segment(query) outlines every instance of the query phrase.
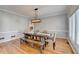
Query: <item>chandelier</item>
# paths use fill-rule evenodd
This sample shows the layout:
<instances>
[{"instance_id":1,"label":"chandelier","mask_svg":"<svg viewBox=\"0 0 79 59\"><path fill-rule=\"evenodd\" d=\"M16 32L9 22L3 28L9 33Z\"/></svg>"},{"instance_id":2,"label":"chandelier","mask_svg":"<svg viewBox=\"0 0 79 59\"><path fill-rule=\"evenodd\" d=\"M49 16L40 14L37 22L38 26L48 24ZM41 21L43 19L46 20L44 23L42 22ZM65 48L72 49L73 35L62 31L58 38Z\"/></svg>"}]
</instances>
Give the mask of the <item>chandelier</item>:
<instances>
[{"instance_id":1,"label":"chandelier","mask_svg":"<svg viewBox=\"0 0 79 59\"><path fill-rule=\"evenodd\" d=\"M38 17L38 8L35 8L34 11L35 11L35 15L34 19L31 20L32 23L40 23L41 21Z\"/></svg>"}]
</instances>

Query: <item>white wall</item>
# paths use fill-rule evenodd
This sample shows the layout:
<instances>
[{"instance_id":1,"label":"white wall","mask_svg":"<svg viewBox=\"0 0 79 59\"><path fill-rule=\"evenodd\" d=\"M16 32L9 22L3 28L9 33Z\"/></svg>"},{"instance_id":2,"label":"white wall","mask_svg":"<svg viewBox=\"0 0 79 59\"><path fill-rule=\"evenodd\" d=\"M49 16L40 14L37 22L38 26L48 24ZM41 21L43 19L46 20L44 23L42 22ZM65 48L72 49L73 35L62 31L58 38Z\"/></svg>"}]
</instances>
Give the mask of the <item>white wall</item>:
<instances>
[{"instance_id":1,"label":"white wall","mask_svg":"<svg viewBox=\"0 0 79 59\"><path fill-rule=\"evenodd\" d=\"M61 14L63 15L59 15L46 18L41 20L41 23L37 24L36 23L35 30L41 30L39 31L47 30L49 32L54 33L54 31L57 35L57 37L67 37L68 35L68 21L66 15L67 14Z\"/></svg>"},{"instance_id":2,"label":"white wall","mask_svg":"<svg viewBox=\"0 0 79 59\"><path fill-rule=\"evenodd\" d=\"M6 12L7 11L0 11L0 37L5 37L5 40L7 40L11 39L11 35L16 35L17 36L22 33L22 32L27 31L28 19L25 17L14 14ZM4 40L0 40L0 42L2 41Z\"/></svg>"}]
</instances>

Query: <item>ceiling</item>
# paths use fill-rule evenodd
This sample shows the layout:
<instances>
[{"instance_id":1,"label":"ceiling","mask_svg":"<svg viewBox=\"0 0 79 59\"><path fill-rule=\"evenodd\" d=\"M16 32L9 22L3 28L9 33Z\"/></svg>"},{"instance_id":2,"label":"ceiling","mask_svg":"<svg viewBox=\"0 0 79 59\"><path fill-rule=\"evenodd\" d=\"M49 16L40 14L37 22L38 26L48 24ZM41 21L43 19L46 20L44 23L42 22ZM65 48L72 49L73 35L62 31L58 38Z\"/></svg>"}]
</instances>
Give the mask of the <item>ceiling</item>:
<instances>
[{"instance_id":1,"label":"ceiling","mask_svg":"<svg viewBox=\"0 0 79 59\"><path fill-rule=\"evenodd\" d=\"M39 9L39 15L40 17L44 17L56 15L66 13L66 10L67 6L63 5L0 5L0 9L4 10L8 10L8 11L16 13L20 15L28 16L29 17L33 17L34 15L34 9L37 8Z\"/></svg>"}]
</instances>

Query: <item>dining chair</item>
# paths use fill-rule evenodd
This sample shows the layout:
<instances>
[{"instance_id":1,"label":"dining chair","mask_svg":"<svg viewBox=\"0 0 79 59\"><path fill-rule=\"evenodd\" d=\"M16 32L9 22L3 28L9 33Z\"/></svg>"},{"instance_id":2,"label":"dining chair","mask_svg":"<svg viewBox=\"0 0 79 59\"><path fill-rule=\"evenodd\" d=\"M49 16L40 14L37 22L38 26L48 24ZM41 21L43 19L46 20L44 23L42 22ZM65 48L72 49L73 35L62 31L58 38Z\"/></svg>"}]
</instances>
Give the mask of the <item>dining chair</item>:
<instances>
[{"instance_id":1,"label":"dining chair","mask_svg":"<svg viewBox=\"0 0 79 59\"><path fill-rule=\"evenodd\" d=\"M57 49L56 48L56 33L54 33L53 40L53 50Z\"/></svg>"}]
</instances>

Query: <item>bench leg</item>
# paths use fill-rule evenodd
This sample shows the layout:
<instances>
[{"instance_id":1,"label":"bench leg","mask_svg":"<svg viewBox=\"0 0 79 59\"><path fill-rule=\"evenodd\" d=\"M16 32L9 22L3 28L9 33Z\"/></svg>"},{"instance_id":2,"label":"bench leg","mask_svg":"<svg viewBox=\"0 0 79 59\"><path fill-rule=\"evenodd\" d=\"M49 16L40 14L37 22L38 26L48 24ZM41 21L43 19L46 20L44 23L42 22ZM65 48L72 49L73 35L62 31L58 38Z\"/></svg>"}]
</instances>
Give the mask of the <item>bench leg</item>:
<instances>
[{"instance_id":1,"label":"bench leg","mask_svg":"<svg viewBox=\"0 0 79 59\"><path fill-rule=\"evenodd\" d=\"M32 42L31 45L32 49L34 46L34 44Z\"/></svg>"},{"instance_id":2,"label":"bench leg","mask_svg":"<svg viewBox=\"0 0 79 59\"><path fill-rule=\"evenodd\" d=\"M42 54L44 49L44 45L41 45L40 48L40 53Z\"/></svg>"}]
</instances>

